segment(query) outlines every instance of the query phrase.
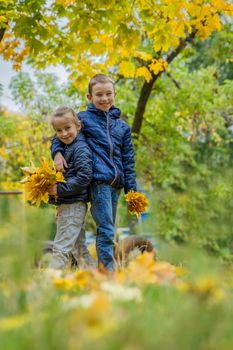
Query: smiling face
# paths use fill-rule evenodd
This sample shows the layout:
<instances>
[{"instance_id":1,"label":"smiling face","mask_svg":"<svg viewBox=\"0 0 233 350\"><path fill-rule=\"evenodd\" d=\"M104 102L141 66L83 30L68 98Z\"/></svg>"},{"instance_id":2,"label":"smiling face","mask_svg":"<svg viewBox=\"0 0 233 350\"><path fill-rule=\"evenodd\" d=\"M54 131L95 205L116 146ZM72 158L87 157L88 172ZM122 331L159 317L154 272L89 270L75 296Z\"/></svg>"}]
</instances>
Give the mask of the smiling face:
<instances>
[{"instance_id":1,"label":"smiling face","mask_svg":"<svg viewBox=\"0 0 233 350\"><path fill-rule=\"evenodd\" d=\"M87 94L87 98L94 104L96 108L100 109L101 111L108 112L112 105L113 105L116 94L112 82L107 82L109 83L98 83L93 86L91 94Z\"/></svg>"},{"instance_id":2,"label":"smiling face","mask_svg":"<svg viewBox=\"0 0 233 350\"><path fill-rule=\"evenodd\" d=\"M77 122L78 123L74 122L73 117L71 113L68 113L63 116L59 117L53 117L53 122L52 124L57 136L60 141L67 145L72 143L80 131L81 129L81 123L77 121Z\"/></svg>"}]
</instances>

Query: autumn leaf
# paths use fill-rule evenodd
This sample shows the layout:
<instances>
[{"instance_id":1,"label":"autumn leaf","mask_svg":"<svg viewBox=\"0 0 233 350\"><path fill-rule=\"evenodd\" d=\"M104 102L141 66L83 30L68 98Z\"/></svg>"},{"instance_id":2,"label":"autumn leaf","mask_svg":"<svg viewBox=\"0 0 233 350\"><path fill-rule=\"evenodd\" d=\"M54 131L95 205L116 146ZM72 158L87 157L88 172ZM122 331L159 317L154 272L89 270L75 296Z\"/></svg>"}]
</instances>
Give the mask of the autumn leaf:
<instances>
[{"instance_id":1,"label":"autumn leaf","mask_svg":"<svg viewBox=\"0 0 233 350\"><path fill-rule=\"evenodd\" d=\"M128 209L131 214L135 214L137 216L141 213L145 212L149 204L147 197L143 194L139 192L129 191L125 196L126 201L128 206Z\"/></svg>"},{"instance_id":2,"label":"autumn leaf","mask_svg":"<svg viewBox=\"0 0 233 350\"><path fill-rule=\"evenodd\" d=\"M168 64L165 60L161 59L158 60L155 59L151 61L153 62L149 65L150 70L151 70L156 76L159 72L164 71L167 69Z\"/></svg>"},{"instance_id":3,"label":"autumn leaf","mask_svg":"<svg viewBox=\"0 0 233 350\"><path fill-rule=\"evenodd\" d=\"M149 82L152 78L152 76L149 70L144 66L139 68L136 71L136 77L140 77L140 76L144 77L147 82Z\"/></svg>"},{"instance_id":4,"label":"autumn leaf","mask_svg":"<svg viewBox=\"0 0 233 350\"><path fill-rule=\"evenodd\" d=\"M136 68L134 64L132 62L126 61L122 61L120 64L119 69L120 73L125 77L132 77L132 79L135 75Z\"/></svg>"},{"instance_id":5,"label":"autumn leaf","mask_svg":"<svg viewBox=\"0 0 233 350\"><path fill-rule=\"evenodd\" d=\"M36 168L32 162L30 167L23 167L22 169L26 177L20 182L24 184L25 199L33 204L36 204L36 206L40 206L41 202L48 203L49 198L48 187L59 182L65 182L64 177L62 173L56 171L54 164L51 165L44 157L41 162L42 162L41 167Z\"/></svg>"}]
</instances>

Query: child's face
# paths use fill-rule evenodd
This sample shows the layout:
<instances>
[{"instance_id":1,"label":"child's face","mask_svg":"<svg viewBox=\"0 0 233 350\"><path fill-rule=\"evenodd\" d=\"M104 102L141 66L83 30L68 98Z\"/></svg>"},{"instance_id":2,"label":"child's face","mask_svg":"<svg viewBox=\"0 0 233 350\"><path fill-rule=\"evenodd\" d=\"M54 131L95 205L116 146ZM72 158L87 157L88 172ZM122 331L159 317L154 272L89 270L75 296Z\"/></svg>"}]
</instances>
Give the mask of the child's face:
<instances>
[{"instance_id":1,"label":"child's face","mask_svg":"<svg viewBox=\"0 0 233 350\"><path fill-rule=\"evenodd\" d=\"M81 129L81 124L77 124L72 120L72 116L73 115L69 116L69 113L61 117L55 117L53 121L53 127L59 140L65 144L71 144L74 140L80 131Z\"/></svg>"},{"instance_id":2,"label":"child's face","mask_svg":"<svg viewBox=\"0 0 233 350\"><path fill-rule=\"evenodd\" d=\"M114 90L113 84L109 82L110 83L98 83L92 87L92 92L91 94L87 94L87 98L99 109L102 111L107 112L111 107L113 105L116 94Z\"/></svg>"}]
</instances>

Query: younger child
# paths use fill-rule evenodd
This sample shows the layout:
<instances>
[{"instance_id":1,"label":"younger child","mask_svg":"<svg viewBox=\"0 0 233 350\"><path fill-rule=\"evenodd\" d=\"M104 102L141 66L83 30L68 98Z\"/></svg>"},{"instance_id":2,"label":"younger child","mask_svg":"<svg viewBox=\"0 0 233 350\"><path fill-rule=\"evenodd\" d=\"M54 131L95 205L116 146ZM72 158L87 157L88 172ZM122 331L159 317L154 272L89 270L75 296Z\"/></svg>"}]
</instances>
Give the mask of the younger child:
<instances>
[{"instance_id":1,"label":"younger child","mask_svg":"<svg viewBox=\"0 0 233 350\"><path fill-rule=\"evenodd\" d=\"M107 270L114 270L114 229L117 205L120 189L124 188L125 194L131 190L136 191L136 184L134 168L134 154L130 129L129 125L120 118L121 111L114 106L114 100L116 95L113 81L108 77L103 74L97 74L89 82L87 98L91 102L86 111L80 112L77 116L82 120L83 126L83 132L86 138L88 144L93 153L93 173L92 182L90 188L91 212L97 227L97 234L96 243L98 262L99 266L103 266ZM52 144L52 152L57 170L64 170L67 164L63 158L64 150L58 139L54 138Z\"/></svg>"},{"instance_id":2,"label":"younger child","mask_svg":"<svg viewBox=\"0 0 233 350\"><path fill-rule=\"evenodd\" d=\"M65 267L68 261L69 256L71 252L79 264L81 256L87 264L92 265L94 264L85 245L85 231L83 228L84 220L87 209L88 193L87 189L92 179L92 152L87 144L84 136L81 131L81 123L73 109L66 107L58 107L53 114L51 123L56 133L58 139L63 150L63 155L68 167L65 172L64 176L66 182L54 185L49 187L50 203L58 205L57 216L57 230L54 242L52 259L49 268L60 269Z\"/></svg>"}]
</instances>

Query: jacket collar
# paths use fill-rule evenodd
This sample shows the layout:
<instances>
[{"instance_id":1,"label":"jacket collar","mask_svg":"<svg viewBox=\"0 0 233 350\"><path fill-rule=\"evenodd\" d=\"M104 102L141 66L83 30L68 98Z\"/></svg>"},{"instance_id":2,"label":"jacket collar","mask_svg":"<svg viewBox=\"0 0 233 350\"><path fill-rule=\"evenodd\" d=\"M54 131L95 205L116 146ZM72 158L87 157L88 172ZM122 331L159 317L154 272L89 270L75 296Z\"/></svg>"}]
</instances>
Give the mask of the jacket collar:
<instances>
[{"instance_id":1,"label":"jacket collar","mask_svg":"<svg viewBox=\"0 0 233 350\"><path fill-rule=\"evenodd\" d=\"M110 116L117 119L118 118L120 118L121 112L121 110L113 105L110 109L108 113L109 113ZM96 108L96 106L92 103L90 103L87 108L87 111L90 112L100 115L105 115L105 112L102 111Z\"/></svg>"}]
</instances>

